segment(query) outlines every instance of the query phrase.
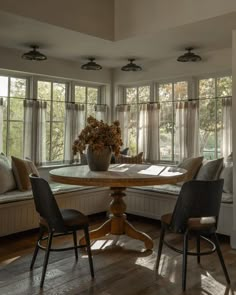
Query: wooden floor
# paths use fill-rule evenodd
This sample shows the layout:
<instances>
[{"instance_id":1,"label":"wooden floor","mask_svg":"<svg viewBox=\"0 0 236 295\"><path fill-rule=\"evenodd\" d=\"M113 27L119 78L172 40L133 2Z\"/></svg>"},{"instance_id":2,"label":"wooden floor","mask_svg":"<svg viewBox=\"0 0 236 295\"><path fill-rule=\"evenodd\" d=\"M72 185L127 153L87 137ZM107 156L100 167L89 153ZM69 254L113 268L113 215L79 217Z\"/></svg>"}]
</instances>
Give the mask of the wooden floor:
<instances>
[{"instance_id":1,"label":"wooden floor","mask_svg":"<svg viewBox=\"0 0 236 295\"><path fill-rule=\"evenodd\" d=\"M160 232L160 224L156 221L130 216L129 220L139 229L146 232L154 239L155 245L154 251L145 251L142 242L134 240L124 236L117 237L111 236L95 241L92 246L95 271L95 279L91 280L88 263L88 259L85 251L80 252L80 258L76 264L73 251L69 251L57 253L51 253L44 288L40 291L39 284L42 270L43 254L40 250L33 272L29 272L29 266L37 235L36 231L0 238L0 295L29 294L68 294L93 295L97 294L106 295L174 295L182 294L181 289L181 255L172 251L164 246L158 275L155 270L156 251ZM221 236L220 240L223 253L232 282L231 287L227 287L223 273L216 254L202 257L201 265L197 264L195 257L190 257L188 261L187 290L185 294L221 295L236 294L236 252L230 248L228 239ZM91 219L92 228L104 221L104 216L98 216ZM68 245L70 241L68 237L56 241L58 245ZM173 235L169 238L175 240L176 244L180 242L180 238ZM192 248L194 243L189 243Z\"/></svg>"}]
</instances>

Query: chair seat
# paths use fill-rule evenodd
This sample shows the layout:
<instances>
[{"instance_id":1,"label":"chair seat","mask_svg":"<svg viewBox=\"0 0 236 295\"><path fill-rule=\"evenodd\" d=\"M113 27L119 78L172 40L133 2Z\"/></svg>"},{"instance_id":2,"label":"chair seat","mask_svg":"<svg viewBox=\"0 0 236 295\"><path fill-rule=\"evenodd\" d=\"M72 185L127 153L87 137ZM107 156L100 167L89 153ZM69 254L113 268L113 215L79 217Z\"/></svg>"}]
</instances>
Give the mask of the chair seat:
<instances>
[{"instance_id":1,"label":"chair seat","mask_svg":"<svg viewBox=\"0 0 236 295\"><path fill-rule=\"evenodd\" d=\"M72 228L74 227L79 228L88 225L88 220L87 216L86 216L77 210L71 209L62 209L60 210L63 220L64 224L66 228ZM40 216L40 225L45 226L43 227L49 228L48 224L45 218L44 218Z\"/></svg>"},{"instance_id":2,"label":"chair seat","mask_svg":"<svg viewBox=\"0 0 236 295\"><path fill-rule=\"evenodd\" d=\"M60 210L62 215L65 226L70 227L77 226L75 227L81 226L88 225L88 220L87 216L86 216L80 212L76 210L72 209L62 209Z\"/></svg>"},{"instance_id":3,"label":"chair seat","mask_svg":"<svg viewBox=\"0 0 236 295\"><path fill-rule=\"evenodd\" d=\"M193 230L202 230L211 228L216 225L216 221L215 217L203 217L199 218L190 218L188 221L188 229ZM161 220L164 224L169 225L171 224L172 214L170 213L168 214L164 214L161 218Z\"/></svg>"}]
</instances>

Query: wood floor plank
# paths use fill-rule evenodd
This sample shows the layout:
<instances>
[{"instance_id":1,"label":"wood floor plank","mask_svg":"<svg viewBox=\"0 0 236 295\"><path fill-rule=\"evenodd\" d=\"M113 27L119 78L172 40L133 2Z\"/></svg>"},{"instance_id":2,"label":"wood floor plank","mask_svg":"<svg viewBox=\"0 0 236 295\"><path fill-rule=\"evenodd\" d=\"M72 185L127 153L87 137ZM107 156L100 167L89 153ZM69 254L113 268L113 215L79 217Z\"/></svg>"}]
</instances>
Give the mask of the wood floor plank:
<instances>
[{"instance_id":1,"label":"wood floor plank","mask_svg":"<svg viewBox=\"0 0 236 295\"><path fill-rule=\"evenodd\" d=\"M66 294L93 295L173 295L181 295L181 281L182 259L181 255L164 246L158 273L155 269L156 255L160 231L160 225L158 221L130 216L131 221L138 229L147 233L154 239L154 251L146 250L142 242L123 236L118 237L108 236L92 243L92 248L95 272L95 279L91 280L87 254L85 250L79 251L79 259L76 264L73 251L51 253L43 290L39 289L44 252L40 251L36 261L34 270L30 273L29 266L38 232L33 231L8 237L0 238L0 295L7 295L32 294L62 295ZM222 269L216 254L203 257L199 266L196 257L189 257L188 261L187 284L187 290L184 294L191 295L199 294L210 295L231 295L236 294L236 251L231 249L227 238L220 236L221 247L232 282L231 287L227 287ZM182 242L180 236L170 234L169 240L180 247ZM56 245L69 245L72 238L67 236L56 241ZM91 227L96 227L104 221L104 217L100 217L91 221ZM190 248L195 249L195 241L193 238L190 242ZM205 248L206 244L202 243L200 247Z\"/></svg>"}]
</instances>

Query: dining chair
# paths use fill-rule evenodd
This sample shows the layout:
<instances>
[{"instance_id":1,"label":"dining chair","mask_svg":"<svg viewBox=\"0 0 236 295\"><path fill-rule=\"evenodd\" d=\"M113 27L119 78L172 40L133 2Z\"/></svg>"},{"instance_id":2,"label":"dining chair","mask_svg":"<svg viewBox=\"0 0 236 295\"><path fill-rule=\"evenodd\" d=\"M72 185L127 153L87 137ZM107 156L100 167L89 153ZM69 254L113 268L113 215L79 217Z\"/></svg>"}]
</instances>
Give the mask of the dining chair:
<instances>
[{"instance_id":1,"label":"dining chair","mask_svg":"<svg viewBox=\"0 0 236 295\"><path fill-rule=\"evenodd\" d=\"M76 260L78 260L78 254L77 249L86 247L88 255L91 276L94 277L94 272L93 263L90 245L89 231L88 230L89 225L87 216L76 210L72 209L59 209L56 201L49 185L47 181L31 173L30 178L36 211L39 213L39 235L30 266L30 270L32 270L39 250L40 249L44 250L45 252L43 267L40 285L41 289L43 286L50 253L52 251L59 251L74 250ZM67 235L72 233L73 237L73 241L74 245L70 247L56 248L51 247L53 238L60 236ZM77 230L83 230L84 232L86 243L85 245L77 245ZM41 242L47 240L47 247L43 246Z\"/></svg>"},{"instance_id":2,"label":"dining chair","mask_svg":"<svg viewBox=\"0 0 236 295\"><path fill-rule=\"evenodd\" d=\"M184 183L182 187L175 207L173 213L163 215L161 218L161 230L156 265L156 269L158 272L163 244L175 251L182 254L182 290L186 291L187 259L188 255L197 256L197 262L200 263L200 256L211 254L216 251L218 255L227 283L230 284L230 279L226 268L216 232L221 202L223 186L223 179L211 181L200 181L194 180ZM183 235L183 245L182 249L177 248L177 247L164 239L166 231ZM196 236L196 251L189 251L188 247L189 245L189 238L193 236ZM201 251L201 240L205 241L211 246L205 250Z\"/></svg>"}]
</instances>

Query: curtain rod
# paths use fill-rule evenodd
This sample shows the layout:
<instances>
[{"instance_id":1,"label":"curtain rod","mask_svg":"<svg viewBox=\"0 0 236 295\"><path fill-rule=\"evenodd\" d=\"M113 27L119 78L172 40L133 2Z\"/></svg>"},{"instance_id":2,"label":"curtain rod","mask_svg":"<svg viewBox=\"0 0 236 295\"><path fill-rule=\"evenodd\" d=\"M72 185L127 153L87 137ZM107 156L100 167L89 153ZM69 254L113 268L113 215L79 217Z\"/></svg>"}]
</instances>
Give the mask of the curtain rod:
<instances>
[{"instance_id":1,"label":"curtain rod","mask_svg":"<svg viewBox=\"0 0 236 295\"><path fill-rule=\"evenodd\" d=\"M161 103L159 104L167 103L171 103L186 102L197 101L210 100L214 99L213 100L228 98L232 98L232 96L222 96L220 97L214 97L206 98L208 97L199 98L184 100L185 99L180 100L176 100L162 101L157 101L153 102L153 101L146 102L142 102L135 104L137 103L126 104L128 103L121 104L117 104L117 106L131 105L150 104Z\"/></svg>"},{"instance_id":2,"label":"curtain rod","mask_svg":"<svg viewBox=\"0 0 236 295\"><path fill-rule=\"evenodd\" d=\"M24 101L22 100L37 101L54 102L58 102L68 104L73 104L86 105L84 104L89 105L102 105L106 106L108 104L97 103L93 104L95 103L83 103L67 101L53 100L48 100L32 98L25 98L13 96L0 96L0 100L1 98L5 99L3 98L10 99L18 99Z\"/></svg>"}]
</instances>

